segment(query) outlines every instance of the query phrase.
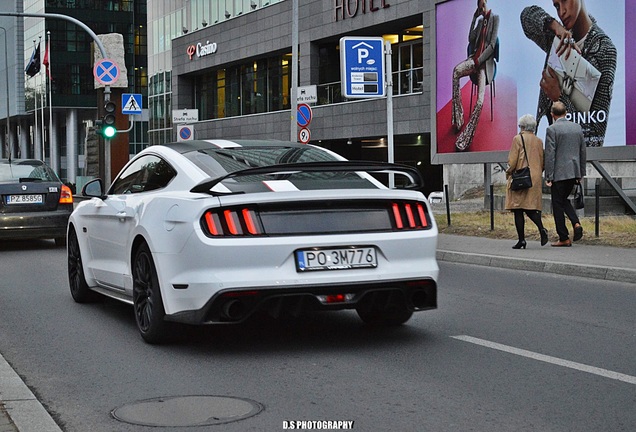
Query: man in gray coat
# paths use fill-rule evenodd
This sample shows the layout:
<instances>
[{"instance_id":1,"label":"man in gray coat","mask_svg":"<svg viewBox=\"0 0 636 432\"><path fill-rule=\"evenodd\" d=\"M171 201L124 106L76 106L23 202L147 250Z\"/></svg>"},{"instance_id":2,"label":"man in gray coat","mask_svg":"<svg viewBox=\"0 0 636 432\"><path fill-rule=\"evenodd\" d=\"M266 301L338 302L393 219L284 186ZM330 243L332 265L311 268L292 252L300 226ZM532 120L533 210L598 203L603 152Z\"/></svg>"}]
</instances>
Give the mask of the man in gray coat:
<instances>
[{"instance_id":1,"label":"man in gray coat","mask_svg":"<svg viewBox=\"0 0 636 432\"><path fill-rule=\"evenodd\" d=\"M579 182L585 176L586 168L586 147L582 129L579 124L566 120L566 108L562 101L557 101L552 105L551 112L554 122L547 128L545 143L545 175L546 185L551 188L551 196L555 226L560 240L551 244L555 247L568 247L572 245L565 220L565 214L572 224L574 233L573 242L581 239L583 235L583 230L576 212L568 198L575 184Z\"/></svg>"}]
</instances>

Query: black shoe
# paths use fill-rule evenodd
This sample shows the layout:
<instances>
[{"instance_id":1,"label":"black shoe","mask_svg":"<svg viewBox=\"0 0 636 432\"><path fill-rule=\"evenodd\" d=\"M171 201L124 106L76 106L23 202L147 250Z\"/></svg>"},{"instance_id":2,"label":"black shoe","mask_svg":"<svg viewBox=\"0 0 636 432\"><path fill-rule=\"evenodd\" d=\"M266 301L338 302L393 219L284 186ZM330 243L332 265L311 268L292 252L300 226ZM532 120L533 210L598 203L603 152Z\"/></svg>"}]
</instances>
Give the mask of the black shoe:
<instances>
[{"instance_id":1,"label":"black shoe","mask_svg":"<svg viewBox=\"0 0 636 432\"><path fill-rule=\"evenodd\" d=\"M548 234L547 229L544 228L540 230L541 242L541 246L545 246L548 242Z\"/></svg>"},{"instance_id":2,"label":"black shoe","mask_svg":"<svg viewBox=\"0 0 636 432\"><path fill-rule=\"evenodd\" d=\"M579 240L583 237L583 229L579 222L576 225L575 223L574 230L573 241L575 241L575 242Z\"/></svg>"},{"instance_id":3,"label":"black shoe","mask_svg":"<svg viewBox=\"0 0 636 432\"><path fill-rule=\"evenodd\" d=\"M524 240L520 240L513 246L511 247L514 249L526 249L526 241Z\"/></svg>"}]
</instances>

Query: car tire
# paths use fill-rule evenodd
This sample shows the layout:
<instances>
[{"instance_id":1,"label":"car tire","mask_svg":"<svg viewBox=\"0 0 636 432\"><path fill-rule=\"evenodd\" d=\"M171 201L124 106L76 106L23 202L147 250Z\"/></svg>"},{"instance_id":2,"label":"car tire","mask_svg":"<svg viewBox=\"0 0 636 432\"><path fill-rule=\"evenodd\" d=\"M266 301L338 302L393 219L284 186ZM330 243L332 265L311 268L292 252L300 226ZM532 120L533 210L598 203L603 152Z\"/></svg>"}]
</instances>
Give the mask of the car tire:
<instances>
[{"instance_id":1,"label":"car tire","mask_svg":"<svg viewBox=\"0 0 636 432\"><path fill-rule=\"evenodd\" d=\"M72 297L78 303L85 303L94 301L98 299L99 295L90 289L85 278L80 248L76 232L73 227L70 227L68 235L68 245L67 252L68 272L69 284Z\"/></svg>"},{"instance_id":2,"label":"car tire","mask_svg":"<svg viewBox=\"0 0 636 432\"><path fill-rule=\"evenodd\" d=\"M405 323L410 319L414 312L410 310L404 305L390 305L383 309L367 308L358 308L356 311L363 322L370 325L397 326Z\"/></svg>"},{"instance_id":3,"label":"car tire","mask_svg":"<svg viewBox=\"0 0 636 432\"><path fill-rule=\"evenodd\" d=\"M166 341L170 338L169 325L165 320L165 311L161 295L157 273L148 244L144 243L139 246L134 255L132 271L133 281L133 299L135 318L138 329L144 341L150 344L158 344Z\"/></svg>"}]
</instances>

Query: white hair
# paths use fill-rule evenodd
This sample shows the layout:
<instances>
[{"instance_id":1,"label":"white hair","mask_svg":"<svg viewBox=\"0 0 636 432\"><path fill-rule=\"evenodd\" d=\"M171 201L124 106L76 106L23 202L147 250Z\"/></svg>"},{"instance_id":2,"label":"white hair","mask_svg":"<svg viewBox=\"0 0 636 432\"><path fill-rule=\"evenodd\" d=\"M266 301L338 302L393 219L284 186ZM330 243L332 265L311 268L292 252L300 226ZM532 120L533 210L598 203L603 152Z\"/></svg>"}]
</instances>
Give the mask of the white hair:
<instances>
[{"instance_id":1,"label":"white hair","mask_svg":"<svg viewBox=\"0 0 636 432\"><path fill-rule=\"evenodd\" d=\"M519 128L523 131L535 132L536 130L537 124L536 120L534 116L530 114L525 114L519 118L518 123Z\"/></svg>"}]
</instances>

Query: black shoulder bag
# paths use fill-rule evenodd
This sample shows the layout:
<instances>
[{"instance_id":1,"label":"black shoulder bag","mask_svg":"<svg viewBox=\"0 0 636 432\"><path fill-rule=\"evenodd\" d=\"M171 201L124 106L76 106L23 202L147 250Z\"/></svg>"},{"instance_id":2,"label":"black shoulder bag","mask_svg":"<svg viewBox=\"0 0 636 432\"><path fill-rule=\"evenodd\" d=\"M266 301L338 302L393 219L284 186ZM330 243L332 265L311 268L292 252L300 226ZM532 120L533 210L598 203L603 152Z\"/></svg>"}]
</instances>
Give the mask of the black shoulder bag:
<instances>
[{"instance_id":1,"label":"black shoulder bag","mask_svg":"<svg viewBox=\"0 0 636 432\"><path fill-rule=\"evenodd\" d=\"M522 134L520 133L521 138L526 162L526 167L513 171L511 175L512 179L510 188L515 191L527 189L532 187L532 182L528 159L526 150L525 146L525 142Z\"/></svg>"}]
</instances>

